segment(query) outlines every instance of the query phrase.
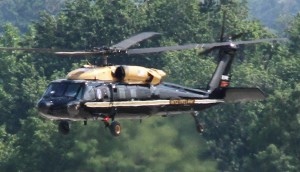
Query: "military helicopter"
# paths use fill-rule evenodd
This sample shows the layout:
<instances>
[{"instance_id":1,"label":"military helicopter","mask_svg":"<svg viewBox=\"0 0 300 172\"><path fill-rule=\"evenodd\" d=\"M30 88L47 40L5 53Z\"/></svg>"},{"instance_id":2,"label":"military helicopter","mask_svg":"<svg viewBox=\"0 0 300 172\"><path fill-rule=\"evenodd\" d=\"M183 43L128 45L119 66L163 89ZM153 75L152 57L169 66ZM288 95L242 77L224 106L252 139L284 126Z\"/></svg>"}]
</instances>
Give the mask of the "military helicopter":
<instances>
[{"instance_id":1,"label":"military helicopter","mask_svg":"<svg viewBox=\"0 0 300 172\"><path fill-rule=\"evenodd\" d=\"M159 34L155 32L144 32L129 38L109 47L98 47L94 48L90 51L76 51L72 52L66 51L54 52L58 55L69 56L102 56L104 65L100 66L90 65L86 65L69 73L65 79L59 79L51 82L43 95L37 104L37 108L40 115L46 118L59 121L58 128L60 133L67 134L70 132L70 121L84 121L85 126L88 120L101 120L110 131L113 136L119 136L121 133L121 125L116 119L141 119L155 115L165 116L179 114L186 112L191 113L195 121L197 131L201 133L204 129L197 117L199 111L202 111L217 104L257 100L265 99L264 93L258 88L240 88L230 87L230 79L229 74L232 63L239 45L244 44L251 44L281 40L281 38L274 38L244 41L235 41L229 40L217 43L197 44L180 45L160 47L129 49L132 46L144 40ZM201 89L191 88L171 83L163 82L163 78L166 74L164 71L152 68L147 68L140 66L118 65L107 65L107 60L108 56L118 54L128 54L126 55L139 54L156 53L170 51L176 51L188 49L196 49L199 48L209 50L214 49L219 49L218 64L206 89ZM0 49L5 50L49 51L45 49L31 48L0 48Z\"/></svg>"}]
</instances>

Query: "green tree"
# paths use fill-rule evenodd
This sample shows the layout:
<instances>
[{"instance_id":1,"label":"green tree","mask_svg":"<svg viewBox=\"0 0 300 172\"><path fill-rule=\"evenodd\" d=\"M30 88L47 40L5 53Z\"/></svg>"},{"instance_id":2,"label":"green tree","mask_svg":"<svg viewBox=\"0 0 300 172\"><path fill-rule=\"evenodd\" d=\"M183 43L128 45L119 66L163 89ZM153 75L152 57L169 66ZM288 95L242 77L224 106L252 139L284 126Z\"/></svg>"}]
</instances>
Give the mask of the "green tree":
<instances>
[{"instance_id":1,"label":"green tree","mask_svg":"<svg viewBox=\"0 0 300 172\"><path fill-rule=\"evenodd\" d=\"M34 107L35 102L41 94L48 80L60 77L68 70L82 62L78 60L52 58L48 55L4 52L1 64L3 68L1 78L5 79L1 96L4 96L7 104L7 114L2 117L3 123L1 127L9 126L9 119L21 119L22 130L15 130L16 134L11 136L11 143L6 146L4 140L0 145L5 145L2 157L7 158L1 165L1 170L6 171L71 171L82 170L95 171L104 170L141 171L175 170L188 171L192 170L203 171L215 171L215 162L199 157L205 145L198 146L198 142L202 142L200 137L195 140L194 135L186 134L191 132L195 133L194 127L186 131L185 126L194 122L186 121L178 131L172 130L175 126L179 126L186 118L171 121L156 119L150 120L140 128L131 125L139 122L124 122L123 136L117 139L112 138L102 125L92 123L84 129L79 122L72 124L72 132L68 137L63 137L57 133L55 123L42 120L36 116L37 112ZM23 45L31 47L48 47L71 49L84 48L96 44L109 44L111 40L116 42L133 33L146 30L150 27L144 18L146 14L146 6L137 8L131 1L74 1L66 4L66 10L56 17L46 14L42 14L40 22L36 22L27 35L21 37L15 28L9 28L3 42L4 46L14 46ZM21 117L14 117L18 112ZM10 154L9 147L14 147ZM12 44L4 44L5 41ZM67 62L71 66L66 66Z\"/></svg>"},{"instance_id":2,"label":"green tree","mask_svg":"<svg viewBox=\"0 0 300 172\"><path fill-rule=\"evenodd\" d=\"M63 6L65 1L66 0L11 0L2 0L0 3L0 23L3 25L8 22L12 24L20 29L22 33L26 32L28 28L28 26L33 20L37 20L39 17L39 13L42 11L47 11L48 13L55 14L59 12ZM1 29L1 31L5 31L3 30Z\"/></svg>"},{"instance_id":3,"label":"green tree","mask_svg":"<svg viewBox=\"0 0 300 172\"><path fill-rule=\"evenodd\" d=\"M30 115L31 112L34 108L36 101L43 90L46 84L44 79L35 69L32 63L30 55L17 52L9 53L11 52L2 52L1 65L1 70L0 74L1 82L1 86L3 99L1 100L3 108L1 110L1 121L8 123L6 126L13 131L17 128L20 127L19 123L19 119L25 118ZM3 46L16 46L22 39L19 34L17 29L9 25L5 26L6 31L4 36L0 40Z\"/></svg>"},{"instance_id":4,"label":"green tree","mask_svg":"<svg viewBox=\"0 0 300 172\"><path fill-rule=\"evenodd\" d=\"M251 16L258 19L265 25L280 35L284 35L285 33L284 31L289 28L290 22L293 21L293 16L297 15L298 12L300 8L300 4L299 1L293 0L284 1L270 0L261 1L257 0L248 0L248 5Z\"/></svg>"},{"instance_id":5,"label":"green tree","mask_svg":"<svg viewBox=\"0 0 300 172\"><path fill-rule=\"evenodd\" d=\"M58 133L56 123L38 117L35 107L35 103L41 95L50 80L64 77L65 73L87 61L68 58L58 58L48 54L30 54L22 52L1 52L0 65L0 120L0 171L198 171L252 171L255 163L255 170L296 171L300 168L297 162L299 155L298 143L299 139L299 96L297 46L299 16L296 17L290 35L293 41L289 48L276 46L272 50L268 44L240 48L244 51L238 55L233 67L232 86L242 86L247 87L260 86L270 95L266 101L219 106L201 113L200 117L206 128L204 135L197 135L194 126L194 122L188 113L171 118L163 119L157 116L143 121L141 126L138 121L122 121L123 131L119 138L113 138L102 124L91 122L85 127L79 122L72 123L72 130L69 136L63 136ZM20 35L19 31L10 25L6 25L4 34L0 41L1 46L20 46L53 48L77 50L90 48L94 46L111 45L133 34L144 31L155 31L164 33L159 40L154 40L141 43L140 46L153 46L192 43L214 42L219 39L223 13L227 11L225 36L243 32L243 39L255 39L273 36L258 23L248 20L245 1L203 1L189 0L184 2L159 0L137 4L130 0L112 1L107 0L83 1L75 0L67 3L64 9L56 16L45 13L30 27L26 35ZM166 53L162 55L154 55L129 60L125 57L112 57L111 62L142 65L163 68L169 75L166 80L185 85L205 88L216 65L211 55L201 57L196 49L187 51ZM153 57L162 57L154 60Z\"/></svg>"}]
</instances>

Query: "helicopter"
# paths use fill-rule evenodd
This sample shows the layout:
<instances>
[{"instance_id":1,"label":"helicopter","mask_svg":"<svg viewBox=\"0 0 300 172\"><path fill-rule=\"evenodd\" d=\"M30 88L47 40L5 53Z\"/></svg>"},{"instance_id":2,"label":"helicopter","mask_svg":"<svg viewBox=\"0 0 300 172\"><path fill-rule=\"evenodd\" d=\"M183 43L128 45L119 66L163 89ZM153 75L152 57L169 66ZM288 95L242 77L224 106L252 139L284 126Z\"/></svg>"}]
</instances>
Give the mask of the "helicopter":
<instances>
[{"instance_id":1,"label":"helicopter","mask_svg":"<svg viewBox=\"0 0 300 172\"><path fill-rule=\"evenodd\" d=\"M101 56L103 61L103 66L89 65L85 65L68 73L66 78L52 81L49 85L37 104L38 113L45 118L58 121L58 129L61 134L68 134L70 131L70 121L83 121L86 126L88 120L101 120L110 131L113 136L119 136L122 130L120 122L116 119L142 119L152 116L166 116L186 113L190 113L194 119L197 131L201 133L205 130L198 118L199 112L218 104L261 100L265 98L264 94L258 87L248 88L244 88L230 87L230 69L239 45L278 41L283 38L272 38L244 41L234 41L230 40L215 43L195 44L129 49L134 45L161 33L155 32L142 32L109 47L96 47L89 51L59 51L53 53L62 56ZM191 88L179 85L162 81L167 74L162 70L140 66L120 65L107 65L107 60L109 56L119 54L128 54L126 55L157 53L169 51L178 51L188 49L199 49L199 48L208 50L217 49L219 50L218 64L208 84L206 89ZM17 50L42 51L49 51L48 49L32 48L13 48L0 48L0 50Z\"/></svg>"}]
</instances>

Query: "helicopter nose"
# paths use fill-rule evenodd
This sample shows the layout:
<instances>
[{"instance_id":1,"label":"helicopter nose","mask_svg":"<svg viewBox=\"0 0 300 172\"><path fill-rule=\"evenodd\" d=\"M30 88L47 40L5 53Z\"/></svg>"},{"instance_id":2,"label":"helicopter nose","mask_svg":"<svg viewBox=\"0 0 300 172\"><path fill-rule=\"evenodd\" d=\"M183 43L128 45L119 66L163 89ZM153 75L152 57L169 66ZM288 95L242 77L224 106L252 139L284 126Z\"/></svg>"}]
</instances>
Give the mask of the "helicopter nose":
<instances>
[{"instance_id":1,"label":"helicopter nose","mask_svg":"<svg viewBox=\"0 0 300 172\"><path fill-rule=\"evenodd\" d=\"M41 113L45 114L49 114L50 110L50 108L53 104L53 102L51 101L40 100L37 105L38 111Z\"/></svg>"},{"instance_id":2,"label":"helicopter nose","mask_svg":"<svg viewBox=\"0 0 300 172\"><path fill-rule=\"evenodd\" d=\"M48 118L52 118L59 117L59 118L63 117L65 118L78 116L80 107L80 102L76 100L71 100L67 98L60 98L58 99L52 99L50 100L46 99L42 99L38 102L37 107L39 114L43 116Z\"/></svg>"}]
</instances>

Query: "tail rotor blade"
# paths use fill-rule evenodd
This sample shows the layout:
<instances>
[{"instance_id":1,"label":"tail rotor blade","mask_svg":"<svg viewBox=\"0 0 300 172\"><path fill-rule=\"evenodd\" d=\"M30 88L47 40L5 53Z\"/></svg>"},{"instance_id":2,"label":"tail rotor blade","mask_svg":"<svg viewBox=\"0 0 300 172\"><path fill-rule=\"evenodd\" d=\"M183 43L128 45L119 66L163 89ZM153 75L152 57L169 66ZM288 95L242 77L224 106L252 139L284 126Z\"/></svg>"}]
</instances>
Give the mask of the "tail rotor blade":
<instances>
[{"instance_id":1,"label":"tail rotor blade","mask_svg":"<svg viewBox=\"0 0 300 172\"><path fill-rule=\"evenodd\" d=\"M245 33L242 32L238 34L234 34L231 36L231 40L235 40L241 38Z\"/></svg>"},{"instance_id":2,"label":"tail rotor blade","mask_svg":"<svg viewBox=\"0 0 300 172\"><path fill-rule=\"evenodd\" d=\"M222 22L221 31L220 38L220 42L223 42L224 40L225 25L226 13L226 11L224 11L223 14Z\"/></svg>"}]
</instances>

